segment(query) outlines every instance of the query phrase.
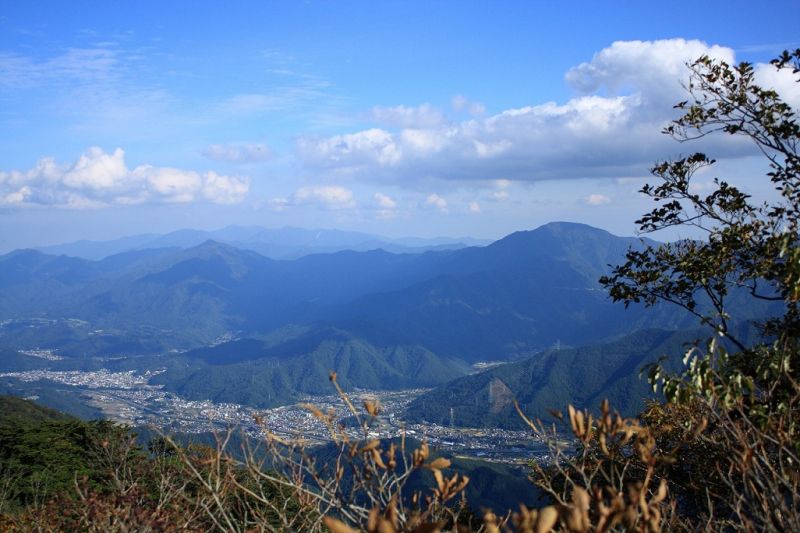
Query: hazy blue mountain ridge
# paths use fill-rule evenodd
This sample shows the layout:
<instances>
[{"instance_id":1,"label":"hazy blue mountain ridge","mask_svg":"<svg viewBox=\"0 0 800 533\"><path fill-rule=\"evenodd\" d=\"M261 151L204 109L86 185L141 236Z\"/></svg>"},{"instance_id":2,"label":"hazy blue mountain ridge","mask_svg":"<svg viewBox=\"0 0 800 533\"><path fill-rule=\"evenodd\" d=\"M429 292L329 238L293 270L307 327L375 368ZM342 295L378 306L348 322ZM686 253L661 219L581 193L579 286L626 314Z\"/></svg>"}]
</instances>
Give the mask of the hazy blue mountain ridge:
<instances>
[{"instance_id":1,"label":"hazy blue mountain ridge","mask_svg":"<svg viewBox=\"0 0 800 533\"><path fill-rule=\"evenodd\" d=\"M467 360L518 357L559 340L577 343L630 331L644 320L638 311L611 304L595 280L639 240L616 238L606 232L580 224L554 223L528 232L518 232L485 247L411 254L394 254L380 250L309 255L293 261L272 260L257 253L210 240L189 249L164 248L119 254L97 262L35 253L38 270L17 266L26 275L4 276L17 259L13 253L0 258L0 274L9 281L0 293L0 310L11 317L17 314L81 318L96 327L126 332L155 327L167 338L180 337L179 347L204 344L230 329L248 334L265 333L289 324L331 324L381 344L421 344L444 356Z\"/></svg>"},{"instance_id":2,"label":"hazy blue mountain ridge","mask_svg":"<svg viewBox=\"0 0 800 533\"><path fill-rule=\"evenodd\" d=\"M369 388L436 386L467 372L469 363L526 359L555 345L580 346L618 338L644 328L685 329L696 327L697 321L674 306L656 306L653 310L613 303L597 279L623 260L628 247L644 246L639 239L621 238L582 224L552 223L530 231L517 232L488 246L410 254L396 254L380 250L311 254L295 260L277 260L210 239L192 248L169 247L126 252L95 261L18 250L0 258L0 349L21 350L36 348L56 349L79 366L92 363L92 357L153 356L152 364L169 369L159 379L168 389L191 397L267 405L296 400L298 393L329 393L328 372L335 369L346 386ZM570 363L591 375L602 376L590 357ZM767 308L739 307L747 319L764 317ZM620 367L623 377L630 375L631 365L611 357L608 368ZM595 383L583 383L581 390L608 388ZM627 357L640 358L647 350L640 346ZM6 365L31 366L17 357ZM551 366L536 367L536 374L546 375ZM229 237L240 231L258 231L233 228Z\"/></svg>"},{"instance_id":3,"label":"hazy blue mountain ridge","mask_svg":"<svg viewBox=\"0 0 800 533\"><path fill-rule=\"evenodd\" d=\"M145 249L169 247L190 248L209 240L215 240L243 249L252 250L274 259L294 259L314 253L331 253L344 250L366 251L381 248L394 253L419 253L427 250L452 249L485 244L489 241L467 237L459 238L402 238L394 239L360 232L336 230L318 230L287 227L272 229L255 226L238 226L234 225L213 231L184 229L162 235L154 234L143 234L106 241L92 241L84 240L57 245L38 247L40 251L55 255L65 255L96 260L120 253Z\"/></svg>"}]
</instances>

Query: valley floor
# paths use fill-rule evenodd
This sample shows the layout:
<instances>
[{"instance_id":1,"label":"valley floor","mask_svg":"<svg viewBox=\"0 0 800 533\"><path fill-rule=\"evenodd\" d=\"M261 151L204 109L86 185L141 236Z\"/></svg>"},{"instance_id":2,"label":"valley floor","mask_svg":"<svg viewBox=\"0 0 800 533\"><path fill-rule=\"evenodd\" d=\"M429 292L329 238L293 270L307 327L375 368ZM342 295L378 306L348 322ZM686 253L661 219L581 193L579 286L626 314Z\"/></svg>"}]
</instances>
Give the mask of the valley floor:
<instances>
[{"instance_id":1,"label":"valley floor","mask_svg":"<svg viewBox=\"0 0 800 533\"><path fill-rule=\"evenodd\" d=\"M102 414L105 418L136 427L154 427L164 431L188 434L224 431L229 428L239 428L252 438L262 438L267 431L283 438L303 438L310 446L326 444L331 439L328 430L302 403L267 409L256 409L245 405L187 400L149 384L149 378L157 374L157 370L139 374L135 372L87 371L66 371L33 370L1 373L0 379L36 400L35 390L28 389L32 384L46 384L48 388L79 395L82 401ZM378 400L382 411L371 424L368 438L396 439L404 434L410 438L425 439L435 448L449 454L510 463L523 463L533 459L545 459L546 447L533 439L530 432L494 429L461 428L429 423L406 423L402 416L408 404L428 389L409 389L396 391L354 391L348 395L356 406L367 400ZM363 436L357 425L351 423L351 415L339 395L307 396L303 401L325 412L334 411L337 421L352 426L348 431L355 439Z\"/></svg>"}]
</instances>

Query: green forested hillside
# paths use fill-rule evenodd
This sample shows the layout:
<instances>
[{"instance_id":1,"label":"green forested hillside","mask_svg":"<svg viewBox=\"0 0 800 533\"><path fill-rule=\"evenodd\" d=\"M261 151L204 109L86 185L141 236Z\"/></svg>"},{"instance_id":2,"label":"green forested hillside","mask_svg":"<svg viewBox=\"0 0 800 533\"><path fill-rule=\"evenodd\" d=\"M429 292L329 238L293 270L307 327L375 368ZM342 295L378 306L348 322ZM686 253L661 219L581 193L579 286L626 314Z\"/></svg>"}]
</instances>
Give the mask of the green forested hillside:
<instances>
[{"instance_id":1,"label":"green forested hillside","mask_svg":"<svg viewBox=\"0 0 800 533\"><path fill-rule=\"evenodd\" d=\"M0 395L0 426L6 426L24 423L54 422L71 420L71 417L57 410L44 407L23 399L12 396Z\"/></svg>"},{"instance_id":2,"label":"green forested hillside","mask_svg":"<svg viewBox=\"0 0 800 533\"><path fill-rule=\"evenodd\" d=\"M295 401L303 394L333 394L329 378L330 371L337 371L339 383L346 389L355 388L386 389L436 386L468 372L469 366L457 360L442 359L423 347L410 345L377 346L343 331L327 328L322 330L314 330L276 345L269 342L245 339L187 353L180 359L186 363L173 364L165 373L155 377L157 382L165 384L166 388L189 398L248 404L258 406L270 406Z\"/></svg>"},{"instance_id":3,"label":"green forested hillside","mask_svg":"<svg viewBox=\"0 0 800 533\"><path fill-rule=\"evenodd\" d=\"M552 349L525 360L499 366L481 373L460 378L419 397L409 407L406 418L413 421L424 420L448 425L453 407L454 423L461 426L519 428L525 427L512 402L516 399L527 416L548 419L550 409L561 410L567 403L582 408L596 409L604 398L608 398L614 407L624 414L633 415L640 411L646 399L655 395L644 377L639 376L644 365L655 362L662 356L668 356L667 367L674 368L679 364L688 343L699 337L701 333L695 330L689 331L643 330L610 343L558 350Z\"/></svg>"},{"instance_id":4,"label":"green forested hillside","mask_svg":"<svg viewBox=\"0 0 800 533\"><path fill-rule=\"evenodd\" d=\"M103 443L113 438L121 438L123 430L112 423L103 421L85 422L21 399L0 395L0 470L4 484L6 504L22 506L38 501L42 502L61 493L74 491L76 479L85 477L93 483L100 483L105 474L100 468L101 456L98 452Z\"/></svg>"},{"instance_id":5,"label":"green forested hillside","mask_svg":"<svg viewBox=\"0 0 800 533\"><path fill-rule=\"evenodd\" d=\"M208 459L215 456L213 439L206 439L212 447L197 442L176 445L158 435L141 446L130 428L105 421L82 422L16 398L0 397L0 468L0 531L212 531L218 523L206 513L199 510L208 496L219 498L219 493L207 494L210 487L197 482L196 476L213 475ZM254 508L261 513L256 518L260 524L270 523L274 528L297 507L288 494L283 494L270 484L250 482L249 489L255 488L283 511L280 516L255 501L246 502L249 495L240 490L234 497L217 499L221 508L231 520L251 520ZM222 479L230 484L219 492L229 494L241 486L229 483L234 476L239 483L248 483L245 471L230 461ZM229 445L240 444L241 440L231 440ZM13 409L14 415L9 417L6 409Z\"/></svg>"}]
</instances>

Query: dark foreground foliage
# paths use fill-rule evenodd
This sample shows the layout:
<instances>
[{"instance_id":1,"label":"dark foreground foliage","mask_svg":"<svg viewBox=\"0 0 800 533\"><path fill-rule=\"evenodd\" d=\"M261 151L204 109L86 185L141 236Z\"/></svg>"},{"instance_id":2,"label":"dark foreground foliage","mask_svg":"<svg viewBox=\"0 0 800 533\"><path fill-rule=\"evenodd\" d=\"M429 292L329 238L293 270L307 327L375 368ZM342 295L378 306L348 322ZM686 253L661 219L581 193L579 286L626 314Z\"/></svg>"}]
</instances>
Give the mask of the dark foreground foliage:
<instances>
[{"instance_id":1,"label":"dark foreground foliage","mask_svg":"<svg viewBox=\"0 0 800 533\"><path fill-rule=\"evenodd\" d=\"M5 409L0 420L0 531L206 531L226 528L206 510L211 506L219 506L241 524L263 523L275 528L296 514L297 506L275 486L267 482L257 484L243 476L241 469L227 468L233 462L211 447L194 445L179 447L165 437L154 438L146 449L136 444L136 436L129 428L106 421L81 421L12 397L1 397L0 402ZM276 509L252 503L246 491L268 495L281 506ZM223 470L227 474L212 486L206 481ZM235 484L240 484L240 490L230 491Z\"/></svg>"}]
</instances>

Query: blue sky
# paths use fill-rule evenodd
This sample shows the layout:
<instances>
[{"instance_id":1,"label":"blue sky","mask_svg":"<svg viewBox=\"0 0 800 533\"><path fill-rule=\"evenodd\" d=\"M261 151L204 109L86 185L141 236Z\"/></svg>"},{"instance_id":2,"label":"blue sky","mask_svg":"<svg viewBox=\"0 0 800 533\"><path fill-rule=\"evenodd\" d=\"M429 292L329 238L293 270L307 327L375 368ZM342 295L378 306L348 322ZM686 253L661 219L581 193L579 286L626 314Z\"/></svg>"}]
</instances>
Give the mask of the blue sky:
<instances>
[{"instance_id":1,"label":"blue sky","mask_svg":"<svg viewBox=\"0 0 800 533\"><path fill-rule=\"evenodd\" d=\"M249 2L1 2L0 7L0 251L85 238L104 239L144 232L164 232L186 227L214 229L231 224L353 229L393 236L471 235L488 239L555 220L582 221L621 234L633 234L635 219L649 207L637 191L646 180L652 162L692 150L657 133L674 114L670 107L685 95L680 85L685 63L704 52L731 61L766 62L782 49L800 47L800 3L794 2ZM717 139L703 145L721 163L699 181L699 188L717 174L737 181L755 195L767 194L759 162L748 145ZM774 83L794 105L800 104L800 89L761 67L764 83Z\"/></svg>"}]
</instances>

